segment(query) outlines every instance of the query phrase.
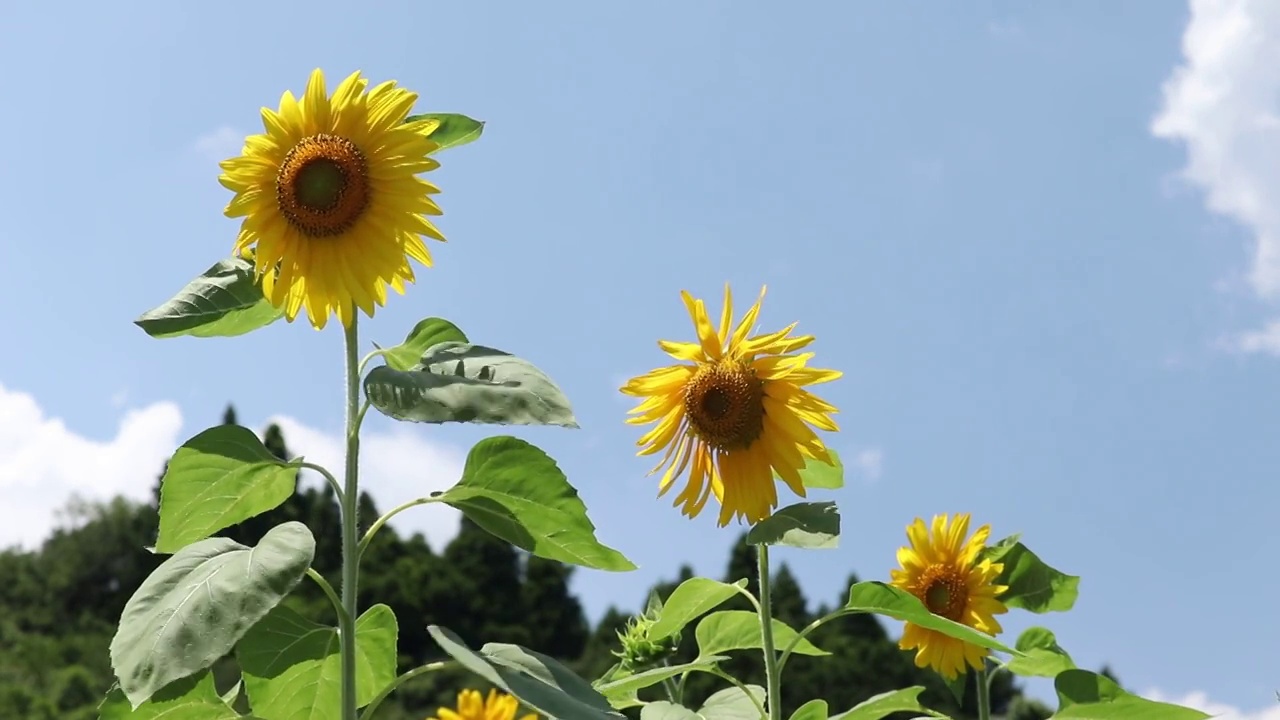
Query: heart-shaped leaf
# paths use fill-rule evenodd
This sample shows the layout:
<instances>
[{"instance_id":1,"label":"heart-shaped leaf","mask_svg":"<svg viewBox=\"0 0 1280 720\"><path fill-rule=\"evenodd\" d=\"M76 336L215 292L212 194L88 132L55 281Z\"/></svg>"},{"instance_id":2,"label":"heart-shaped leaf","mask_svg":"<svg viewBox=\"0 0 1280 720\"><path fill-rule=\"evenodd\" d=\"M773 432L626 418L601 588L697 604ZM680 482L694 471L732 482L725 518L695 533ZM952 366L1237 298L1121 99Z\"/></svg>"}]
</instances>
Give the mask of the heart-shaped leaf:
<instances>
[{"instance_id":1,"label":"heart-shaped leaf","mask_svg":"<svg viewBox=\"0 0 1280 720\"><path fill-rule=\"evenodd\" d=\"M838 545L840 526L840 516L835 502L804 502L785 507L753 526L745 539L748 544L778 545L814 549L835 549Z\"/></svg>"},{"instance_id":2,"label":"heart-shaped leaf","mask_svg":"<svg viewBox=\"0 0 1280 720\"><path fill-rule=\"evenodd\" d=\"M420 362L423 355L427 350L435 345L446 342L466 343L468 340L466 336L456 325L442 318L430 317L419 322L410 332L402 344L383 350L382 355L387 365L395 370L407 371Z\"/></svg>"},{"instance_id":3,"label":"heart-shaped leaf","mask_svg":"<svg viewBox=\"0 0 1280 720\"><path fill-rule=\"evenodd\" d=\"M255 278L253 263L237 256L220 261L185 286L178 294L158 307L143 314L135 323L152 337L164 338L188 335L197 337L236 336L261 328L283 317L283 309L276 308L267 300Z\"/></svg>"},{"instance_id":4,"label":"heart-shaped leaf","mask_svg":"<svg viewBox=\"0 0 1280 720\"><path fill-rule=\"evenodd\" d=\"M695 632L700 658L719 654L730 650L749 649L761 649L763 645L759 616L753 611L731 611L718 611L705 617L698 623ZM772 625L775 647L780 650L789 647L799 634L780 619L772 618ZM802 655L823 656L831 654L816 647L806 639L800 638L791 652Z\"/></svg>"}]
</instances>

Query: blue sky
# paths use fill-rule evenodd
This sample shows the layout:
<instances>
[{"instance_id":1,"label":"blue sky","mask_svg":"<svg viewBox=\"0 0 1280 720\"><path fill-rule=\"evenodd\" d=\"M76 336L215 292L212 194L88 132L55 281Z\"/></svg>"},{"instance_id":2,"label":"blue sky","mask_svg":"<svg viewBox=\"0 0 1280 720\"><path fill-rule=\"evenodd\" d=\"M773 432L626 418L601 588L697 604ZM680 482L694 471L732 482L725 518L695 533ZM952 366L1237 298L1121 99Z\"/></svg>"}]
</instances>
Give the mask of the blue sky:
<instances>
[{"instance_id":1,"label":"blue sky","mask_svg":"<svg viewBox=\"0 0 1280 720\"><path fill-rule=\"evenodd\" d=\"M130 322L229 251L237 225L220 214L230 194L218 185L216 162L261 128L258 112L321 66L335 82L353 69L418 90L420 111L461 111L488 122L482 142L441 155L442 229L450 239L413 289L362 326L365 341L396 342L421 316L444 315L481 341L527 356L558 380L575 404L582 430L519 430L555 456L586 500L602 537L643 567L625 576L579 571L575 585L594 617L611 603L635 607L652 581L673 575L683 556L701 573L720 576L734 532L716 529L713 512L691 523L656 494L617 385L665 361L655 340L691 337L679 290L718 301L725 281L745 300L768 284L762 327L795 322L816 336L817 364L846 372L823 395L839 406L842 431L829 442L856 466L838 493L845 530L839 551L785 554L812 600L837 601L845 575L885 579L912 517L969 510L999 537L1016 532L1047 561L1084 578L1076 611L1040 619L1013 613L1009 634L1042 620L1084 667L1111 663L1127 685L1261 719L1274 702L1279 630L1266 601L1279 595L1276 468L1280 465L1280 325L1272 325L1280 276L1280 138L1276 131L1280 17L1262 1L1226 3L824 3L793 11L730 1L463 5L387 2L360 11L326 0L305 7L242 2L154 5L143 15L80 2L7 7L0 37L7 93L0 260L9 271L0 293L8 349L0 358L0 492L14 499L12 543L40 537L52 503L67 494L144 496L164 456L234 403L247 424L280 417L297 449L328 458L341 422L340 333L282 324L238 340L150 340ZM378 418L370 488L385 506L448 482L470 444L494 429L395 426ZM427 531L447 536L449 515L437 513Z\"/></svg>"}]
</instances>

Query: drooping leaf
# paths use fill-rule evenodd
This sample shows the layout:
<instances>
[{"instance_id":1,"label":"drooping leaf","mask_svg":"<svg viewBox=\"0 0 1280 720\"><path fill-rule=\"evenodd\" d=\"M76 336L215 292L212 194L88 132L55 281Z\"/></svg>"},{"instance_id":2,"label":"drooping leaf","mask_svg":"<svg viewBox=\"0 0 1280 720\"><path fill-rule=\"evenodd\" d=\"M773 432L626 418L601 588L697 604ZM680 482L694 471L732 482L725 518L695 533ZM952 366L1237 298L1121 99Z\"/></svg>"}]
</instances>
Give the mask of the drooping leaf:
<instances>
[{"instance_id":1,"label":"drooping leaf","mask_svg":"<svg viewBox=\"0 0 1280 720\"><path fill-rule=\"evenodd\" d=\"M189 283L171 299L142 315L135 323L152 337L164 338L188 335L197 337L236 336L261 328L283 317L283 310L275 308L263 295L260 285L255 281L253 263L242 258L232 257L220 261Z\"/></svg>"},{"instance_id":2,"label":"drooping leaf","mask_svg":"<svg viewBox=\"0 0 1280 720\"><path fill-rule=\"evenodd\" d=\"M459 483L439 495L438 499L456 508L489 532L519 547L542 557L582 566L611 571L629 571L636 567L620 553L598 542L593 525L586 514L586 508L553 459L531 444L511 436L495 436L480 441L470 451Z\"/></svg>"},{"instance_id":3,"label":"drooping leaf","mask_svg":"<svg viewBox=\"0 0 1280 720\"><path fill-rule=\"evenodd\" d=\"M183 444L176 452L167 467L161 482L160 517L156 551L170 553L225 528L279 506L293 494L296 486L297 467L274 457L251 430L238 425L222 425L205 430Z\"/></svg>"},{"instance_id":4,"label":"drooping leaf","mask_svg":"<svg viewBox=\"0 0 1280 720\"><path fill-rule=\"evenodd\" d=\"M295 586L312 562L315 540L303 523L289 522L272 528L253 549L226 538L209 538L184 547L154 570L127 602L110 648L111 662L123 692L135 708L165 685L207 668L224 655Z\"/></svg>"},{"instance_id":5,"label":"drooping leaf","mask_svg":"<svg viewBox=\"0 0 1280 720\"><path fill-rule=\"evenodd\" d=\"M365 393L371 404L381 412L397 420L430 423L461 422L489 424L550 425L574 428L578 427L568 400L551 379L528 361L496 349L459 342L443 342L429 348L414 367L404 372L383 365L370 371L364 381Z\"/></svg>"},{"instance_id":6,"label":"drooping leaf","mask_svg":"<svg viewBox=\"0 0 1280 720\"><path fill-rule=\"evenodd\" d=\"M622 709L630 704L619 705L618 700L628 700L635 697L637 691L657 684L668 678L676 677L686 672L709 671L719 662L729 658L726 656L713 655L706 657L701 657L692 662L677 665L663 666L593 685L596 691L606 697L616 709Z\"/></svg>"},{"instance_id":7,"label":"drooping leaf","mask_svg":"<svg viewBox=\"0 0 1280 720\"><path fill-rule=\"evenodd\" d=\"M243 670L245 689L255 713L280 720L340 720L340 686L341 666L339 633L336 628L314 624L288 607L276 608L252 628L237 647L237 658ZM356 700L359 708L369 703L396 679L398 625L392 609L379 603L367 609L356 621Z\"/></svg>"},{"instance_id":8,"label":"drooping leaf","mask_svg":"<svg viewBox=\"0 0 1280 720\"><path fill-rule=\"evenodd\" d=\"M1004 567L996 583L1010 587L999 599L1007 606L1024 609L1034 613L1065 612L1072 608L1078 596L1079 577L1065 574L1047 565L1013 536L1001 541L986 549L980 557L1002 563Z\"/></svg>"},{"instance_id":9,"label":"drooping leaf","mask_svg":"<svg viewBox=\"0 0 1280 720\"><path fill-rule=\"evenodd\" d=\"M722 604L740 592L748 584L745 579L729 584L701 577L693 577L681 583L670 595L662 608L657 620L649 629L647 634L649 639L655 642L666 638L681 630L690 622Z\"/></svg>"},{"instance_id":10,"label":"drooping leaf","mask_svg":"<svg viewBox=\"0 0 1280 720\"><path fill-rule=\"evenodd\" d=\"M866 581L851 585L849 600L842 610L849 612L866 612L879 614L939 632L960 640L1014 655L1021 654L992 637L964 625L931 613L915 596L898 588L875 581Z\"/></svg>"},{"instance_id":11,"label":"drooping leaf","mask_svg":"<svg viewBox=\"0 0 1280 720\"><path fill-rule=\"evenodd\" d=\"M717 611L703 618L697 625L695 632L700 657L714 656L730 650L763 648L759 616L753 611L730 611ZM798 633L781 620L773 617L772 624L775 648L780 652L797 638ZM802 638L795 646L792 652L799 655L822 656L830 654Z\"/></svg>"},{"instance_id":12,"label":"drooping leaf","mask_svg":"<svg viewBox=\"0 0 1280 720\"><path fill-rule=\"evenodd\" d=\"M1205 720L1211 717L1208 713L1177 705L1149 700L1125 691L1107 677L1081 669L1068 669L1056 676L1054 683L1061 707L1052 717L1070 720Z\"/></svg>"},{"instance_id":13,"label":"drooping leaf","mask_svg":"<svg viewBox=\"0 0 1280 720\"><path fill-rule=\"evenodd\" d=\"M438 151L467 144L476 140L481 136L485 123L460 114L450 113L425 113L407 117L405 122L410 122L427 119L437 120L438 126L427 136L439 145Z\"/></svg>"},{"instance_id":14,"label":"drooping leaf","mask_svg":"<svg viewBox=\"0 0 1280 720\"><path fill-rule=\"evenodd\" d=\"M206 670L177 680L156 691L151 698L134 709L118 685L114 686L98 708L100 720L235 720L240 717L217 693L212 674Z\"/></svg>"},{"instance_id":15,"label":"drooping leaf","mask_svg":"<svg viewBox=\"0 0 1280 720\"><path fill-rule=\"evenodd\" d=\"M832 716L830 720L879 720L897 712L920 712L932 717L941 718L948 717L925 707L919 703L918 697L925 690L920 685L893 691L885 692L869 698L848 711Z\"/></svg>"},{"instance_id":16,"label":"drooping leaf","mask_svg":"<svg viewBox=\"0 0 1280 720\"><path fill-rule=\"evenodd\" d=\"M757 685L748 684L745 691L735 686L723 689L711 695L699 709L696 714L704 720L759 720L761 711L757 708L763 707L766 694L765 689Z\"/></svg>"},{"instance_id":17,"label":"drooping leaf","mask_svg":"<svg viewBox=\"0 0 1280 720\"><path fill-rule=\"evenodd\" d=\"M1057 644L1055 635L1044 627L1031 627L1021 633L1014 647L1024 655L1017 657L1013 657L1005 666L1009 671L1022 676L1055 677L1062 671L1076 667L1068 653Z\"/></svg>"},{"instance_id":18,"label":"drooping leaf","mask_svg":"<svg viewBox=\"0 0 1280 720\"><path fill-rule=\"evenodd\" d=\"M433 624L428 631L445 652L464 667L544 715L561 720L624 720L625 716L613 709L607 699L574 673L556 661L538 653L514 646L489 644L479 653L470 649L453 632Z\"/></svg>"},{"instance_id":19,"label":"drooping leaf","mask_svg":"<svg viewBox=\"0 0 1280 720\"><path fill-rule=\"evenodd\" d=\"M834 502L804 502L785 507L752 527L746 538L747 544L768 544L813 549L833 549L838 547L840 527L840 515Z\"/></svg>"},{"instance_id":20,"label":"drooping leaf","mask_svg":"<svg viewBox=\"0 0 1280 720\"><path fill-rule=\"evenodd\" d=\"M829 705L825 700L816 699L808 701L799 707L791 716L788 720L828 720Z\"/></svg>"},{"instance_id":21,"label":"drooping leaf","mask_svg":"<svg viewBox=\"0 0 1280 720\"><path fill-rule=\"evenodd\" d=\"M468 343L466 335L455 325L449 321L441 318L429 317L419 322L410 332L403 343L384 350L383 357L388 367L400 371L407 371L419 363L426 350L440 343L449 342Z\"/></svg>"}]
</instances>

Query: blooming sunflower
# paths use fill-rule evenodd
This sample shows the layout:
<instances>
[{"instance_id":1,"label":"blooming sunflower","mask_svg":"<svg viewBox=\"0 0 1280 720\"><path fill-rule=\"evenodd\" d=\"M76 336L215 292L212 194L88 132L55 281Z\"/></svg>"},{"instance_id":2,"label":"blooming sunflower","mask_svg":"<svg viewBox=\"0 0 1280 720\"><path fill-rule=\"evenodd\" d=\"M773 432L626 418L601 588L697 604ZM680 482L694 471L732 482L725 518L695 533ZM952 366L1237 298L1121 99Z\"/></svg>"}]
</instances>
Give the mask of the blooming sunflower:
<instances>
[{"instance_id":1,"label":"blooming sunflower","mask_svg":"<svg viewBox=\"0 0 1280 720\"><path fill-rule=\"evenodd\" d=\"M321 329L333 313L348 327L354 322L356 306L372 317L376 305L385 305L387 285L403 295L405 283L415 280L409 257L429 267L432 260L422 236L444 241L443 236L426 216L442 214L431 196L440 190L417 175L438 168L438 162L427 156L440 147L427 136L439 125L435 120L404 122L418 96L387 81L365 92L369 81L358 72L349 75L328 97L323 72L314 70L300 101L286 90L276 111L261 109L266 133L247 137L241 156L222 162L221 184L236 193L224 211L228 217L244 217L234 251L240 255L253 248L255 268L267 298L292 321L303 308L314 327Z\"/></svg>"},{"instance_id":2,"label":"blooming sunflower","mask_svg":"<svg viewBox=\"0 0 1280 720\"><path fill-rule=\"evenodd\" d=\"M795 324L773 333L751 336L765 293L763 287L759 298L733 328L731 289L726 285L723 309L718 329L712 325L703 302L682 291L682 297L697 332L698 342L659 341L662 351L684 363L656 369L628 381L620 391L644 400L630 412L629 424L658 423L638 440L642 457L666 449L651 475L666 466L660 485L659 497L670 489L674 481L688 470L688 481L674 501L687 517L696 517L713 493L721 506L718 524L725 527L732 517L753 524L769 516L778 503L774 473L798 496L806 496L799 472L808 457L831 464L829 453L810 425L831 432L839 429L830 416L838 410L803 388L842 377L839 371L806 367L814 353L795 353L813 342L813 336L791 336Z\"/></svg>"},{"instance_id":3,"label":"blooming sunflower","mask_svg":"<svg viewBox=\"0 0 1280 720\"><path fill-rule=\"evenodd\" d=\"M491 689L486 700L477 690L464 690L458 693L457 709L439 708L436 716L428 720L514 720L520 702L513 696L498 693L496 689ZM521 717L520 720L536 720L537 716L534 712Z\"/></svg>"},{"instance_id":4,"label":"blooming sunflower","mask_svg":"<svg viewBox=\"0 0 1280 720\"><path fill-rule=\"evenodd\" d=\"M990 525L981 526L966 542L970 520L970 514L958 514L951 521L946 514L933 517L931 531L919 517L906 529L910 546L898 549L898 561L902 569L891 570L891 584L914 595L933 613L991 635L1003 631L994 615L1007 612L1007 607L996 598L1009 588L995 583L1003 568L1003 564L977 559L989 537ZM904 650L917 649L915 664L919 667L930 667L950 680L958 677L969 666L979 670L989 650L907 622L899 646Z\"/></svg>"}]
</instances>

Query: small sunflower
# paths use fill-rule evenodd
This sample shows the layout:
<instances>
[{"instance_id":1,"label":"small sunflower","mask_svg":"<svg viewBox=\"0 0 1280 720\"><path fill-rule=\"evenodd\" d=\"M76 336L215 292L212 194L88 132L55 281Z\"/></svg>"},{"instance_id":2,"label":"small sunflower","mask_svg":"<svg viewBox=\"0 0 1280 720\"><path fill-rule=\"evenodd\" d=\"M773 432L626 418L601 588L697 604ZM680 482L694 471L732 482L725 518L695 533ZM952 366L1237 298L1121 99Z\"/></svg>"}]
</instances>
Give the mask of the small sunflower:
<instances>
[{"instance_id":1,"label":"small sunflower","mask_svg":"<svg viewBox=\"0 0 1280 720\"><path fill-rule=\"evenodd\" d=\"M431 120L404 122L418 96L387 81L367 90L368 81L357 71L343 80L329 97L322 71L314 70L300 101L286 90L276 111L261 109L266 133L247 137L241 156L222 162L220 183L235 193L224 214L244 218L234 251L243 257L250 248L266 297L292 321L303 308L315 328L322 329L332 313L348 328L354 322L356 306L372 317L376 305L385 305L387 285L403 295L405 283L415 280L409 257L429 267L432 260L422 236L444 241L443 236L426 216L442 214L431 196L440 190L417 175L437 168L439 163L428 155L440 147L427 136L439 125Z\"/></svg>"},{"instance_id":2,"label":"small sunflower","mask_svg":"<svg viewBox=\"0 0 1280 720\"><path fill-rule=\"evenodd\" d=\"M734 328L732 324L732 297L727 285L718 329L712 325L703 302L682 291L682 297L697 332L698 342L659 341L659 346L680 364L657 369L628 381L620 391L644 400L630 412L629 424L659 423L638 440L642 456L666 450L651 475L666 466L658 496L664 495L687 469L688 481L674 501L688 517L697 517L713 493L721 505L718 524L725 527L732 517L754 524L769 516L778 503L774 473L798 496L806 496L799 472L809 458L832 463L828 450L809 425L827 431L839 430L831 416L838 410L803 388L842 377L839 371L806 367L814 353L795 353L813 342L814 336L791 336L796 323L774 333L751 336L765 291Z\"/></svg>"},{"instance_id":3,"label":"small sunflower","mask_svg":"<svg viewBox=\"0 0 1280 720\"><path fill-rule=\"evenodd\" d=\"M951 521L946 514L933 517L931 532L919 517L906 529L910 546L898 549L898 561L902 569L891 570L891 584L914 595L933 613L991 635L999 634L1003 629L993 615L1007 613L1007 607L996 598L1009 588L995 583L1003 569L1003 564L977 559L990 536L990 525L981 526L966 542L970 520L970 514L958 514ZM980 669L989 650L907 622L899 646L904 650L917 649L915 664L919 667L930 667L950 680L956 678L969 667Z\"/></svg>"},{"instance_id":4,"label":"small sunflower","mask_svg":"<svg viewBox=\"0 0 1280 720\"><path fill-rule=\"evenodd\" d=\"M519 701L513 696L500 693L495 689L491 689L486 700L477 690L464 690L459 692L456 709L446 708L439 708L435 717L428 720L513 720L519 708ZM537 720L536 712L521 716L520 720Z\"/></svg>"}]
</instances>

